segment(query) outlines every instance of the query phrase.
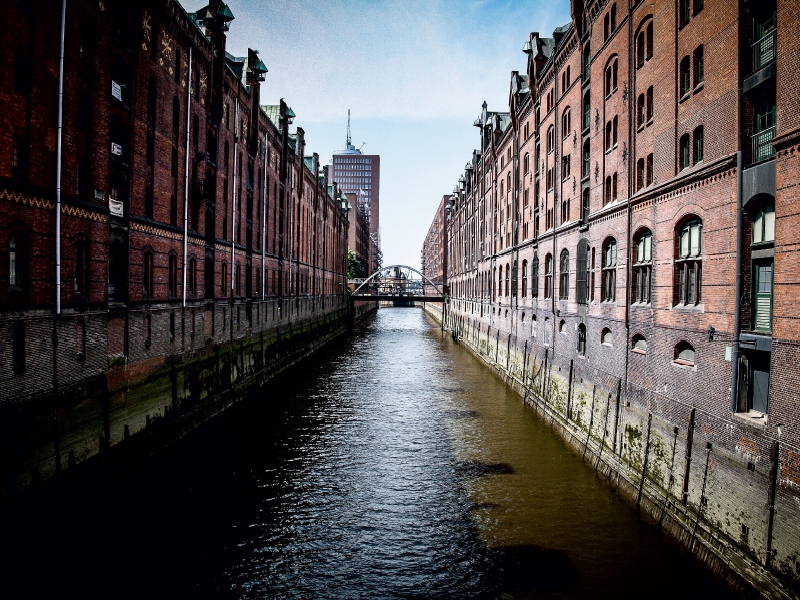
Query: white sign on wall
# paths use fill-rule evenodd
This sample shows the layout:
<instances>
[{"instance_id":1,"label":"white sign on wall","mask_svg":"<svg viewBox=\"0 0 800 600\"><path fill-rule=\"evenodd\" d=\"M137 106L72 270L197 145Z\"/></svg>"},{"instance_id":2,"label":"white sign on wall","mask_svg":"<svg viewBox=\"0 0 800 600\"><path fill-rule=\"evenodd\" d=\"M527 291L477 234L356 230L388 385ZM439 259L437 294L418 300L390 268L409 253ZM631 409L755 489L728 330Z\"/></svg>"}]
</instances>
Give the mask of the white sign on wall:
<instances>
[{"instance_id":1,"label":"white sign on wall","mask_svg":"<svg viewBox=\"0 0 800 600\"><path fill-rule=\"evenodd\" d=\"M124 207L123 202L110 198L109 203L110 214L114 216L120 217L124 217Z\"/></svg>"}]
</instances>

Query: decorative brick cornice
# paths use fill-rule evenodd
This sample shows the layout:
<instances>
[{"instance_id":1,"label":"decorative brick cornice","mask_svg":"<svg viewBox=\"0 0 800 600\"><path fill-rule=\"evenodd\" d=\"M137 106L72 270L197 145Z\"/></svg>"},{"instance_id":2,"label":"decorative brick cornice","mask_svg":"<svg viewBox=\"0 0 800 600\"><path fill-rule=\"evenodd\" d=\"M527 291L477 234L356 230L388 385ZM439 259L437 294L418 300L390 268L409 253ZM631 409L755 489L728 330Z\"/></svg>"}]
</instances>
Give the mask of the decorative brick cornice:
<instances>
[{"instance_id":1,"label":"decorative brick cornice","mask_svg":"<svg viewBox=\"0 0 800 600\"><path fill-rule=\"evenodd\" d=\"M11 190L7 189L0 190L0 201L7 201L35 208L50 210L54 209L55 203L50 200Z\"/></svg>"}]
</instances>

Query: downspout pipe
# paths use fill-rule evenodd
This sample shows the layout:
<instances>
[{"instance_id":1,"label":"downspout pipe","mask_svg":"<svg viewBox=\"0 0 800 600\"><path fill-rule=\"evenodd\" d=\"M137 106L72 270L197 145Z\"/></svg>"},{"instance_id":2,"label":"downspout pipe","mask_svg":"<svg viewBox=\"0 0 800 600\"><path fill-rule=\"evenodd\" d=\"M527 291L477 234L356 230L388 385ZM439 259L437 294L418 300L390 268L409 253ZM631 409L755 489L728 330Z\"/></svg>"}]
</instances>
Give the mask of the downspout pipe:
<instances>
[{"instance_id":1,"label":"downspout pipe","mask_svg":"<svg viewBox=\"0 0 800 600\"><path fill-rule=\"evenodd\" d=\"M239 104L238 97L235 101L234 143L233 183L231 225L232 223L231 242L231 272L230 281L231 305L233 305L235 264L235 254L236 232L237 228L236 219L237 212L236 205L238 185L237 181L238 171L238 152L239 130ZM231 313L231 319L233 318Z\"/></svg>"},{"instance_id":2,"label":"downspout pipe","mask_svg":"<svg viewBox=\"0 0 800 600\"><path fill-rule=\"evenodd\" d=\"M737 203L736 212L737 216L736 227L736 262L735 285L733 338L731 359L732 363L731 378L731 397L730 402L731 412L737 412L739 389L739 341L741 330L741 319L742 277L743 262L742 258L743 212L743 133L744 129L743 108L743 89L742 54L743 34L742 25L743 19L739 19L739 47L737 105L738 135L737 139L736 170L736 185ZM742 0L739 0L739 15L743 14Z\"/></svg>"},{"instance_id":3,"label":"downspout pipe","mask_svg":"<svg viewBox=\"0 0 800 600\"><path fill-rule=\"evenodd\" d=\"M268 181L267 180L268 134L264 135L264 162L262 200L262 225L261 248L261 297L263 302L265 298L265 250L266 236L267 196Z\"/></svg>"},{"instance_id":4,"label":"downspout pipe","mask_svg":"<svg viewBox=\"0 0 800 600\"><path fill-rule=\"evenodd\" d=\"M61 313L61 191L62 169L63 105L64 65L66 0L62 0L59 59L58 105L57 110L57 136L56 175L55 224L55 313L58 317Z\"/></svg>"},{"instance_id":5,"label":"downspout pipe","mask_svg":"<svg viewBox=\"0 0 800 600\"><path fill-rule=\"evenodd\" d=\"M191 45L189 49L188 66L187 106L186 127L185 164L184 205L184 224L183 247L183 264L182 307L186 309L187 289L186 291L187 277L188 230L188 211L190 147L191 107L192 81L192 48Z\"/></svg>"}]
</instances>

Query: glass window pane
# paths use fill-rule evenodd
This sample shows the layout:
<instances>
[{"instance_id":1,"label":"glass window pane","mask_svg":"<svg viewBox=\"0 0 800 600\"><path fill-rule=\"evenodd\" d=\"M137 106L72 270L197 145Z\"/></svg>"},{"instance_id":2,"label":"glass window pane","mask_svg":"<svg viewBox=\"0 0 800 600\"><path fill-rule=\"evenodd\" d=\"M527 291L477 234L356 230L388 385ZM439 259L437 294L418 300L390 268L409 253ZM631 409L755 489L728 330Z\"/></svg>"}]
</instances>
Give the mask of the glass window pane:
<instances>
[{"instance_id":1,"label":"glass window pane","mask_svg":"<svg viewBox=\"0 0 800 600\"><path fill-rule=\"evenodd\" d=\"M644 236L644 260L649 261L652 259L652 237L649 233Z\"/></svg>"},{"instance_id":2,"label":"glass window pane","mask_svg":"<svg viewBox=\"0 0 800 600\"><path fill-rule=\"evenodd\" d=\"M680 256L684 257L688 256L689 252L689 229L685 228L681 233L680 242Z\"/></svg>"},{"instance_id":3,"label":"glass window pane","mask_svg":"<svg viewBox=\"0 0 800 600\"><path fill-rule=\"evenodd\" d=\"M752 243L758 243L763 241L763 212L759 212L755 219L753 223L752 230Z\"/></svg>"},{"instance_id":4,"label":"glass window pane","mask_svg":"<svg viewBox=\"0 0 800 600\"><path fill-rule=\"evenodd\" d=\"M771 207L764 210L764 237L763 241L775 241L775 215L774 208Z\"/></svg>"},{"instance_id":5,"label":"glass window pane","mask_svg":"<svg viewBox=\"0 0 800 600\"><path fill-rule=\"evenodd\" d=\"M698 256L700 253L700 229L698 224L693 224L690 228L690 252L692 256Z\"/></svg>"}]
</instances>

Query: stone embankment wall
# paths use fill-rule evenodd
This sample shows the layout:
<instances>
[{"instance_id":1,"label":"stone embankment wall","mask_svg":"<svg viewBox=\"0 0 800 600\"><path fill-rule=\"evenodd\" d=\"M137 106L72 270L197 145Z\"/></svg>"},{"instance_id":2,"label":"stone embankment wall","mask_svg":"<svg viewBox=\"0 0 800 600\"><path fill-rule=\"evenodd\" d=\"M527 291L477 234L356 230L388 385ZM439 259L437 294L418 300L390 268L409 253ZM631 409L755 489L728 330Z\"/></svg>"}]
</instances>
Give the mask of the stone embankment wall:
<instances>
[{"instance_id":1,"label":"stone embankment wall","mask_svg":"<svg viewBox=\"0 0 800 600\"><path fill-rule=\"evenodd\" d=\"M187 353L166 354L156 358L130 362L124 357L109 362L105 371L76 385L60 387L57 396L51 392L0 406L0 417L3 460L0 464L0 499L19 495L50 480L91 479L98 473L112 471L157 452L242 399L253 389L347 331L352 324L377 309L376 303L361 303L351 310L345 301L339 307L325 311L301 313L293 320L279 320L259 331L250 331L226 342L213 343Z\"/></svg>"},{"instance_id":2,"label":"stone embankment wall","mask_svg":"<svg viewBox=\"0 0 800 600\"><path fill-rule=\"evenodd\" d=\"M654 521L670 536L746 597L797 598L800 590L796 574L800 567L800 524L796 519L798 492L785 474L798 465L774 460L764 465L754 459L743 469L741 448L731 451L725 444L711 442L713 421L698 409L687 406L684 414L660 414L658 405L638 402L635 390L626 388L622 380L587 364L552 352L552 348L535 344L535 339L521 340L507 333L492 331L446 310L445 327L453 337L492 369L594 468L645 516ZM442 305L428 303L424 310L441 326L443 315ZM760 527L746 528L739 525L743 520L759 522ZM770 562L766 556L783 558Z\"/></svg>"}]
</instances>

